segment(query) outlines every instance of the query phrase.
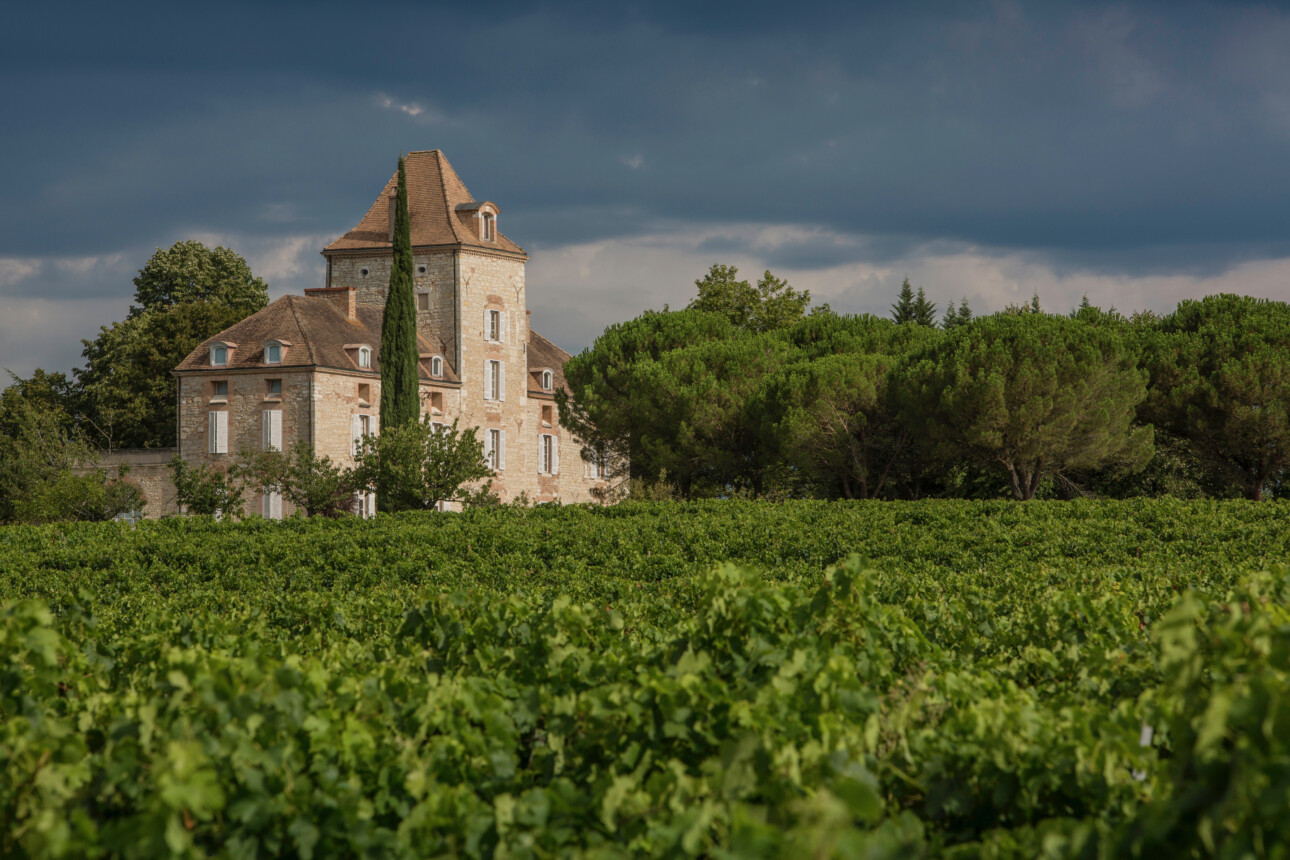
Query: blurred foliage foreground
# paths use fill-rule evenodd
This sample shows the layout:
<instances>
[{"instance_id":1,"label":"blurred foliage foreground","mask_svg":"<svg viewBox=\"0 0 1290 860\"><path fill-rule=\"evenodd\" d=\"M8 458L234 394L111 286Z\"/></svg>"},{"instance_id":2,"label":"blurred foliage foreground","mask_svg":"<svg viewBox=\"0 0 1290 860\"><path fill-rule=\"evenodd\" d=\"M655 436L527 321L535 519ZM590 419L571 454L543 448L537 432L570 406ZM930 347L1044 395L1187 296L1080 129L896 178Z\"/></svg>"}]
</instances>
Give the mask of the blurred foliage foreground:
<instances>
[{"instance_id":1,"label":"blurred foliage foreground","mask_svg":"<svg viewBox=\"0 0 1290 860\"><path fill-rule=\"evenodd\" d=\"M129 526L116 523L8 528L0 535L0 855L17 856L937 857L1284 857L1290 840L1290 574L1279 564L1290 540L1284 503L1146 501L1012 504L953 501L912 503L715 503L481 510L457 516L407 514L362 520L218 523L198 517Z\"/></svg>"}]
</instances>

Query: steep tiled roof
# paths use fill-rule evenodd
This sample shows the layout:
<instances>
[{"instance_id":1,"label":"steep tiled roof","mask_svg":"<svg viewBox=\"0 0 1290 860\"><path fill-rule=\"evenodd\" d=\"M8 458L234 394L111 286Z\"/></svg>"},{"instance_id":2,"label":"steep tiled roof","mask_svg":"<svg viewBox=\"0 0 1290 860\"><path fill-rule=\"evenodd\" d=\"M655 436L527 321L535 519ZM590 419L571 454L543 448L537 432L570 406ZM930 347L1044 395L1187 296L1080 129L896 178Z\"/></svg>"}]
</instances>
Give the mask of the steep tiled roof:
<instances>
[{"instance_id":1,"label":"steep tiled roof","mask_svg":"<svg viewBox=\"0 0 1290 860\"><path fill-rule=\"evenodd\" d=\"M405 161L407 177L411 238L413 247L437 245L461 245L524 254L524 250L499 232L495 241L485 241L479 238L469 224L473 214L462 207L476 202L440 150L410 152ZM397 189L396 171L357 226L327 246L323 252L390 248L390 213L389 198Z\"/></svg>"},{"instance_id":2,"label":"steep tiled roof","mask_svg":"<svg viewBox=\"0 0 1290 860\"><path fill-rule=\"evenodd\" d=\"M383 309L377 306L357 304L355 320L349 319L327 298L287 295L202 343L175 368L180 372L217 370L210 365L210 346L221 342L238 344L231 351L227 365L218 370L256 369L318 366L379 374L380 350ZM264 342L274 339L288 343L280 364L268 365L264 364ZM356 344L369 345L373 351L372 369L358 368L355 358L344 347ZM458 378L445 355L444 382L456 383ZM434 353L434 349L424 338L418 337L421 354ZM421 378L429 380L427 361L422 361Z\"/></svg>"},{"instance_id":3,"label":"steep tiled roof","mask_svg":"<svg viewBox=\"0 0 1290 860\"><path fill-rule=\"evenodd\" d=\"M564 372L564 364L571 358L569 354L538 333L531 331L527 352L528 378L528 387L531 394L546 395L550 396L550 392L545 392L541 387L540 372L550 368L554 377L554 390L568 390Z\"/></svg>"}]
</instances>

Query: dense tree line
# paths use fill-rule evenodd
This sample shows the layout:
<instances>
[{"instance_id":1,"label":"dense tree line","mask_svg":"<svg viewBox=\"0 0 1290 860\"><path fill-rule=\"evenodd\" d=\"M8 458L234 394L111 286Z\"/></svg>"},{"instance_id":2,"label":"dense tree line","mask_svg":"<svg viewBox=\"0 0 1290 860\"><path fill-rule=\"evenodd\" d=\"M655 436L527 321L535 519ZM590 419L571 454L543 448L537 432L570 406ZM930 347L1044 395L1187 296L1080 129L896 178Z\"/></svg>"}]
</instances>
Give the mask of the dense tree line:
<instances>
[{"instance_id":1,"label":"dense tree line","mask_svg":"<svg viewBox=\"0 0 1290 860\"><path fill-rule=\"evenodd\" d=\"M1231 295L1184 301L1168 316L1103 311L1085 302L1069 314L1045 313L1037 299L988 316L973 316L965 300L936 325L935 306L906 280L888 318L834 314L767 272L757 288L739 280L734 267L716 266L697 283L699 296L684 310L653 312L611 327L565 369L573 397L561 397L561 415L594 454L622 465L623 488L650 495L858 498L1147 496L1244 496L1253 500L1281 493L1290 453L1290 304Z\"/></svg>"},{"instance_id":2,"label":"dense tree line","mask_svg":"<svg viewBox=\"0 0 1290 860\"><path fill-rule=\"evenodd\" d=\"M210 249L195 241L181 241L167 249L158 249L136 276L134 300L125 320L102 327L95 339L83 341L85 364L70 375L38 369L27 379L17 379L0 393L0 521L102 520L140 508L142 501L139 491L125 479L124 470L107 471L96 467L101 451L119 448L162 448L176 445L176 397L172 370L201 342L267 304L267 284L252 273L245 260L226 247Z\"/></svg>"}]
</instances>

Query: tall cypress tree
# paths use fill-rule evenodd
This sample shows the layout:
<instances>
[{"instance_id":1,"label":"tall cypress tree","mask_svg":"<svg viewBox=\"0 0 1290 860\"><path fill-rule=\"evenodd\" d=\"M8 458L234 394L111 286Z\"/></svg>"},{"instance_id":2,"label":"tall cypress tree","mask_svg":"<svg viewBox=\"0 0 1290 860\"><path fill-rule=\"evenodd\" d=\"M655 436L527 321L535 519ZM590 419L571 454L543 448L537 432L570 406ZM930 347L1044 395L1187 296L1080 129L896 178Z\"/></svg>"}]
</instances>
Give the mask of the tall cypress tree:
<instances>
[{"instance_id":1,"label":"tall cypress tree","mask_svg":"<svg viewBox=\"0 0 1290 860\"><path fill-rule=\"evenodd\" d=\"M398 166L397 196L393 238L393 260L388 291L384 308L380 363L382 389L381 393L380 422L383 429L414 423L418 418L420 409L419 392L418 355L413 273L405 162L400 155Z\"/></svg>"}]
</instances>

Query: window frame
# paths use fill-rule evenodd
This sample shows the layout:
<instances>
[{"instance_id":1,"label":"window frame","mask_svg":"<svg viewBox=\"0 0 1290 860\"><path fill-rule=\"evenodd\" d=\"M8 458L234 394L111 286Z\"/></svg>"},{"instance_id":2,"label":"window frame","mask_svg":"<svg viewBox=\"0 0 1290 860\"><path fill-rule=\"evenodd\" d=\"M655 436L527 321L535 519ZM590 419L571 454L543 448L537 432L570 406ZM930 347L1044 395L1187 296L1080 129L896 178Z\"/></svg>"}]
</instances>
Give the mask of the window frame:
<instances>
[{"instance_id":1,"label":"window frame","mask_svg":"<svg viewBox=\"0 0 1290 860\"><path fill-rule=\"evenodd\" d=\"M365 369L370 370L372 366L372 349L368 346L359 346L357 350L356 361L357 366L361 369Z\"/></svg>"},{"instance_id":2,"label":"window frame","mask_svg":"<svg viewBox=\"0 0 1290 860\"><path fill-rule=\"evenodd\" d=\"M215 367L228 367L231 349L225 344L215 344L210 347L210 366Z\"/></svg>"}]
</instances>

